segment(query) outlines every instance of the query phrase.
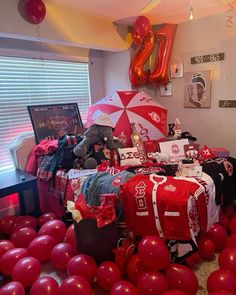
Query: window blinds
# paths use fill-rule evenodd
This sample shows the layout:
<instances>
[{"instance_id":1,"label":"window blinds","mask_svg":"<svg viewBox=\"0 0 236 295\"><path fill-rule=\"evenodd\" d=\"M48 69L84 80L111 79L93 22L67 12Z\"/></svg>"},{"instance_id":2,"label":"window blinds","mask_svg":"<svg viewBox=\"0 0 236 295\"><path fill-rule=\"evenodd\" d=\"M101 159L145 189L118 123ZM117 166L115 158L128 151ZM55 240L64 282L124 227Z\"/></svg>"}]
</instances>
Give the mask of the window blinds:
<instances>
[{"instance_id":1,"label":"window blinds","mask_svg":"<svg viewBox=\"0 0 236 295\"><path fill-rule=\"evenodd\" d=\"M58 61L12 57L0 57L0 148L0 171L9 170L13 168L13 164L11 158L9 150L10 145L19 133L33 130L27 108L28 105L54 104L61 103L77 103L83 122L85 122L88 108L90 104L89 72L87 63L82 63Z\"/></svg>"}]
</instances>

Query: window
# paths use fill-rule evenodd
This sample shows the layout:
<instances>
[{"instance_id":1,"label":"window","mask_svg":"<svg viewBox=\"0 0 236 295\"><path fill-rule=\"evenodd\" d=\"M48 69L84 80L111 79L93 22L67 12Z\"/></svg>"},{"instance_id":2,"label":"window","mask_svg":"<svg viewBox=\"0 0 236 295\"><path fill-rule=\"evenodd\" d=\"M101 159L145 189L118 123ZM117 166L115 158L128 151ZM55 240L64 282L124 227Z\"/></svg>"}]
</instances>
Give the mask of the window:
<instances>
[{"instance_id":1,"label":"window","mask_svg":"<svg viewBox=\"0 0 236 295\"><path fill-rule=\"evenodd\" d=\"M52 104L65 103L77 103L81 116L83 122L85 122L87 110L90 104L90 95L89 78L88 63L35 59L12 57L0 57L0 149L0 172L4 170L9 170L14 167L10 156L9 149L10 145L19 133L33 130L27 108L28 105Z\"/></svg>"}]
</instances>

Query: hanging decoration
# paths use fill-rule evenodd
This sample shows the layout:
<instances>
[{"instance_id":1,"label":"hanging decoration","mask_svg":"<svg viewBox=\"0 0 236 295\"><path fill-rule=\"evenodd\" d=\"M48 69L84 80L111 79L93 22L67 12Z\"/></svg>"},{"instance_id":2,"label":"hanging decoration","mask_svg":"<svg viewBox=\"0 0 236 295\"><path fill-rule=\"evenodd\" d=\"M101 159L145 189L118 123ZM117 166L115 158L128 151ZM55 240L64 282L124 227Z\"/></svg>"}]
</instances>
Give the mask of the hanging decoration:
<instances>
[{"instance_id":1,"label":"hanging decoration","mask_svg":"<svg viewBox=\"0 0 236 295\"><path fill-rule=\"evenodd\" d=\"M166 24L161 28L154 33L152 29L149 20L144 16L139 16L136 21L134 25L135 30L132 35L134 44L138 47L138 50L132 59L129 69L129 76L132 86L136 87L150 83L155 82L159 85L167 85L169 81L167 74L167 69L169 62L171 52L172 48L177 25L173 24ZM152 72L148 69L144 70L145 64L152 54L156 41L158 46L154 68Z\"/></svg>"},{"instance_id":2,"label":"hanging decoration","mask_svg":"<svg viewBox=\"0 0 236 295\"><path fill-rule=\"evenodd\" d=\"M46 7L43 1L41 0L20 0L18 3L18 10L22 17L27 21L32 24L39 24L45 19L46 13Z\"/></svg>"}]
</instances>

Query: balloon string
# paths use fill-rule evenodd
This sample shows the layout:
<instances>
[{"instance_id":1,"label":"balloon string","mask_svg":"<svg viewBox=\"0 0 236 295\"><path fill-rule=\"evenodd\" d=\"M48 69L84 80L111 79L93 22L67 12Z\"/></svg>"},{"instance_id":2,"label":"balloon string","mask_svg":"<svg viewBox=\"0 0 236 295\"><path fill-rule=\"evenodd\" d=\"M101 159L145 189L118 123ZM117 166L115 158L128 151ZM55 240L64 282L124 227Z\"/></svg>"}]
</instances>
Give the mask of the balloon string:
<instances>
[{"instance_id":1,"label":"balloon string","mask_svg":"<svg viewBox=\"0 0 236 295\"><path fill-rule=\"evenodd\" d=\"M43 57L42 50L41 51L43 43L41 38L40 29L40 25L37 25L36 28L36 37L39 45L39 49L38 51L39 55L39 59L40 59L42 65L45 65L45 62Z\"/></svg>"}]
</instances>

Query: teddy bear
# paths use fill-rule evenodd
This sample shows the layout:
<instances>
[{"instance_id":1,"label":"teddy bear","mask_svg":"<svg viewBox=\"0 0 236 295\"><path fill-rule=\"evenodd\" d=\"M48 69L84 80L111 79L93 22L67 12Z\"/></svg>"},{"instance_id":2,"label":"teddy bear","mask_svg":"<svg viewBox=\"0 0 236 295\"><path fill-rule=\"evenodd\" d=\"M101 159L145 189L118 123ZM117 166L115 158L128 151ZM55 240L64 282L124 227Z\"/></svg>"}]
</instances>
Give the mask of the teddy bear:
<instances>
[{"instance_id":1,"label":"teddy bear","mask_svg":"<svg viewBox=\"0 0 236 295\"><path fill-rule=\"evenodd\" d=\"M104 148L104 147L110 150L116 149L124 147L122 143L118 140L116 140L113 136L114 127L110 116L106 113L102 113L96 118L91 126L84 132L82 141L78 143L75 147L73 151L79 160L84 159L84 169L95 169L100 162L91 156L92 152L91 153L92 148L96 145Z\"/></svg>"}]
</instances>

